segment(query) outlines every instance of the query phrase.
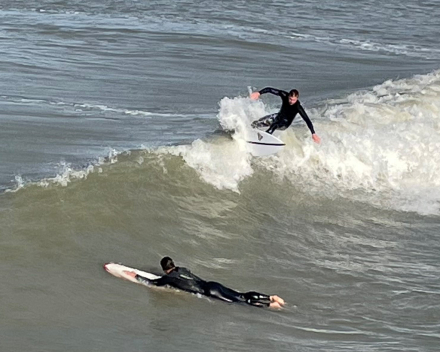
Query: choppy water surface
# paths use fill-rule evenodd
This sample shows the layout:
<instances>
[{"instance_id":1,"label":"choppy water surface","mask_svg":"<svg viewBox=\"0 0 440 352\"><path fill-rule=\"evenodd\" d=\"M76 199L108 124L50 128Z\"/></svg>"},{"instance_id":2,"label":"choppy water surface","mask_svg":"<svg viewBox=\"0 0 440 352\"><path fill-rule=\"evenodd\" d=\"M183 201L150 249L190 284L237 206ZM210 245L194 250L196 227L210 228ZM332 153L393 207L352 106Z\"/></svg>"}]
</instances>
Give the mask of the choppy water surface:
<instances>
[{"instance_id":1,"label":"choppy water surface","mask_svg":"<svg viewBox=\"0 0 440 352\"><path fill-rule=\"evenodd\" d=\"M272 1L196 2L130 1L3 1L0 5L0 224L1 228L0 261L1 296L0 351L221 351L345 351L437 351L440 342L439 271L440 82L438 36L439 6L433 1L388 2L310 1L299 3ZM182 293L151 290L113 278L101 266L111 260L158 273L160 258L166 254L206 279L218 281L237 289L280 294L289 304L280 312L227 304ZM233 130L279 108L279 99L268 95L256 103L246 98L250 90L266 86L298 90L323 144L314 144L301 118L282 136L287 148L276 156L257 159L246 154L238 133L229 137L219 129Z\"/></svg>"}]
</instances>

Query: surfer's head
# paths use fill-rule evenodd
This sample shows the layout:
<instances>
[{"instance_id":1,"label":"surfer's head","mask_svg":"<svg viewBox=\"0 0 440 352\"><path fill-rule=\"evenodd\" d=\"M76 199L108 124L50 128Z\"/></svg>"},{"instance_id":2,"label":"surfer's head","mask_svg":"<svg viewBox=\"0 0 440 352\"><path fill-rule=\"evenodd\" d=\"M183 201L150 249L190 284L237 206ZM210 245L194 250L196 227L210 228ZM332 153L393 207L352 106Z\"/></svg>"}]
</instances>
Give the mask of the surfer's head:
<instances>
[{"instance_id":1,"label":"surfer's head","mask_svg":"<svg viewBox=\"0 0 440 352\"><path fill-rule=\"evenodd\" d=\"M176 267L173 261L170 257L165 257L161 259L160 264L163 270L164 271L166 272Z\"/></svg>"},{"instance_id":2,"label":"surfer's head","mask_svg":"<svg viewBox=\"0 0 440 352\"><path fill-rule=\"evenodd\" d=\"M292 89L289 93L288 97L289 101L290 106L291 105L295 104L298 100L299 95L299 91L295 89Z\"/></svg>"}]
</instances>

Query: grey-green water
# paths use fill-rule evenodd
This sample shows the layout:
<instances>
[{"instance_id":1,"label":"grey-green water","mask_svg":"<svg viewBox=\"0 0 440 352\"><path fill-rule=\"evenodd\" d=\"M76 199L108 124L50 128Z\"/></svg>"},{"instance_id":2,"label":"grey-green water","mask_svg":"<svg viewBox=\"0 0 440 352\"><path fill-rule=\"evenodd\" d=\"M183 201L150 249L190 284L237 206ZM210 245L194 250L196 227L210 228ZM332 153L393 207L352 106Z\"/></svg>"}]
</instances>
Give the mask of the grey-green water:
<instances>
[{"instance_id":1,"label":"grey-green water","mask_svg":"<svg viewBox=\"0 0 440 352\"><path fill-rule=\"evenodd\" d=\"M269 2L159 1L44 1L3 1L0 5L0 204L0 351L345 351L437 351L440 340L439 229L440 116L439 91L438 7L434 1L387 2L309 1L302 3ZM159 273L159 259L166 254L204 279L219 281L235 289L277 293L289 303L281 312L233 305L178 292L152 290L113 278L101 266L110 260ZM228 127L276 110L280 101L266 95L258 105L247 100L248 87L297 88L323 144L315 145L300 118L282 137L288 146L280 155L254 160L244 153L239 141L219 133L220 125Z\"/></svg>"}]
</instances>

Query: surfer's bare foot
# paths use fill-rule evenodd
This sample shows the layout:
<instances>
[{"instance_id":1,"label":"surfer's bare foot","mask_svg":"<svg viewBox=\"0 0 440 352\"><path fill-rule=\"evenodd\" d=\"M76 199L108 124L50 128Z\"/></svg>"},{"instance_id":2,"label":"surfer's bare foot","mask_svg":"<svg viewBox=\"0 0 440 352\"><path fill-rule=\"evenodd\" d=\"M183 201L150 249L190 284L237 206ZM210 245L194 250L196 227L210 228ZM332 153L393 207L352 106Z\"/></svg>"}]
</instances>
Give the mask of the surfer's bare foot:
<instances>
[{"instance_id":1,"label":"surfer's bare foot","mask_svg":"<svg viewBox=\"0 0 440 352\"><path fill-rule=\"evenodd\" d=\"M271 302L269 306L270 308L275 309L280 309L283 307L277 302Z\"/></svg>"},{"instance_id":2,"label":"surfer's bare foot","mask_svg":"<svg viewBox=\"0 0 440 352\"><path fill-rule=\"evenodd\" d=\"M136 277L136 273L131 271L127 271L125 270L122 272L128 276L135 278Z\"/></svg>"},{"instance_id":3,"label":"surfer's bare foot","mask_svg":"<svg viewBox=\"0 0 440 352\"><path fill-rule=\"evenodd\" d=\"M271 303L272 302L277 303L281 306L282 306L286 303L285 302L283 299L276 295L272 295L274 296L270 296Z\"/></svg>"}]
</instances>

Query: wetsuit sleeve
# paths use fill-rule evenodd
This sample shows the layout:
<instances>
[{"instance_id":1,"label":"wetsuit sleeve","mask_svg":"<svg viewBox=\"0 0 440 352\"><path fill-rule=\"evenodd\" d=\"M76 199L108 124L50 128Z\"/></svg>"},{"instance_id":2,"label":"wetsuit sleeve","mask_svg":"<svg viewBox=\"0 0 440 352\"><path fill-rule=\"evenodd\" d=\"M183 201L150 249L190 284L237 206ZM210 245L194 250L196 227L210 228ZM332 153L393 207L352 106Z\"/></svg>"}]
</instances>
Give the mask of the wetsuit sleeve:
<instances>
[{"instance_id":1,"label":"wetsuit sleeve","mask_svg":"<svg viewBox=\"0 0 440 352\"><path fill-rule=\"evenodd\" d=\"M315 134L314 128L312 123L310 119L302 106L299 103L298 111L300 115L306 123L308 127L312 134Z\"/></svg>"},{"instance_id":2,"label":"wetsuit sleeve","mask_svg":"<svg viewBox=\"0 0 440 352\"><path fill-rule=\"evenodd\" d=\"M136 275L136 280L142 283L157 286L164 286L170 283L171 280L170 279L167 275L165 275L157 279L151 280L139 275Z\"/></svg>"},{"instance_id":3,"label":"wetsuit sleeve","mask_svg":"<svg viewBox=\"0 0 440 352\"><path fill-rule=\"evenodd\" d=\"M272 95L277 95L281 97L284 97L288 95L288 92L274 88L268 87L266 87L259 91L260 95L262 94L269 93L274 94Z\"/></svg>"}]
</instances>

